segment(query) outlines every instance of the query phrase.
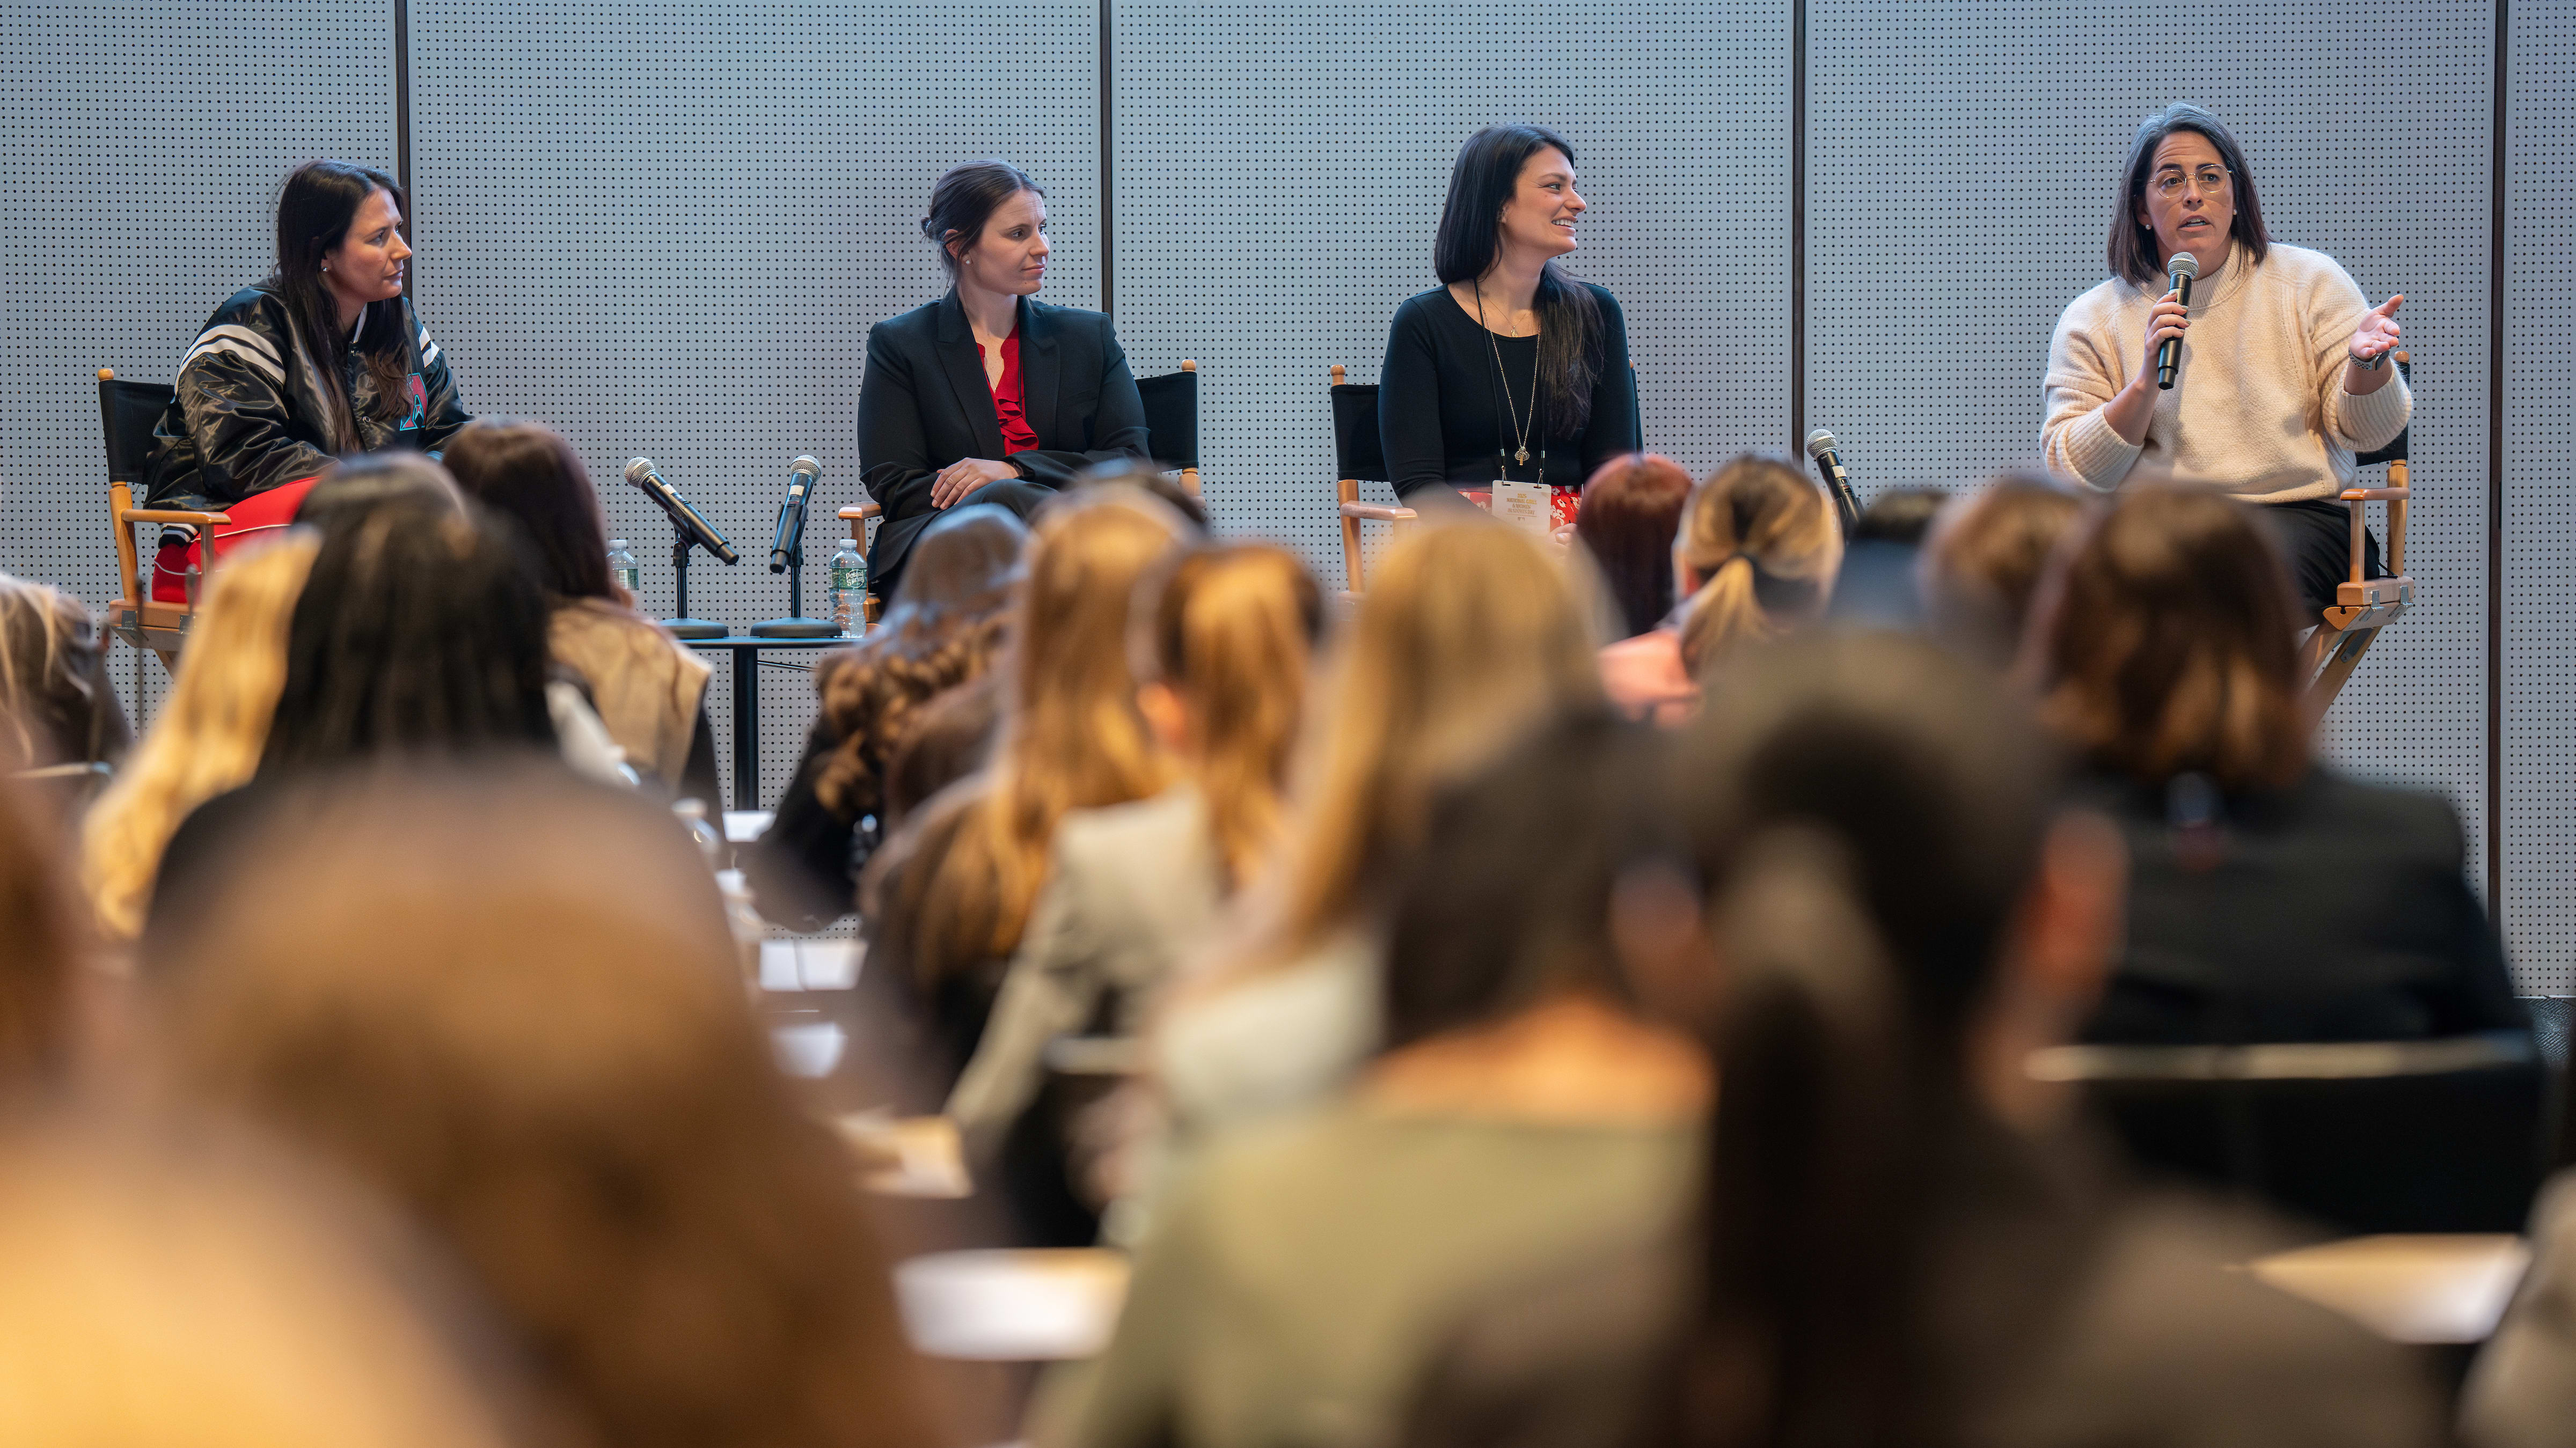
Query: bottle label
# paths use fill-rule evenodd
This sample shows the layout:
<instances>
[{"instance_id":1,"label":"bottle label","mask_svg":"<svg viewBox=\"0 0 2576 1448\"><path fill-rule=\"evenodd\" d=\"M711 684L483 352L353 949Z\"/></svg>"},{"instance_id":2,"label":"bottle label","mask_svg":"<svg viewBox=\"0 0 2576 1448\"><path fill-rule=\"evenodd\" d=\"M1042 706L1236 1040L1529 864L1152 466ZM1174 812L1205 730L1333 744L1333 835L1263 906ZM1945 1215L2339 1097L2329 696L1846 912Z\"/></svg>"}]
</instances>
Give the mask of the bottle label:
<instances>
[{"instance_id":1,"label":"bottle label","mask_svg":"<svg viewBox=\"0 0 2576 1448\"><path fill-rule=\"evenodd\" d=\"M865 588L866 570L864 564L853 566L837 566L832 569L832 588L836 591L859 591Z\"/></svg>"},{"instance_id":2,"label":"bottle label","mask_svg":"<svg viewBox=\"0 0 2576 1448\"><path fill-rule=\"evenodd\" d=\"M638 592L640 585L640 569L632 567L623 567L613 570L617 584L631 594Z\"/></svg>"}]
</instances>

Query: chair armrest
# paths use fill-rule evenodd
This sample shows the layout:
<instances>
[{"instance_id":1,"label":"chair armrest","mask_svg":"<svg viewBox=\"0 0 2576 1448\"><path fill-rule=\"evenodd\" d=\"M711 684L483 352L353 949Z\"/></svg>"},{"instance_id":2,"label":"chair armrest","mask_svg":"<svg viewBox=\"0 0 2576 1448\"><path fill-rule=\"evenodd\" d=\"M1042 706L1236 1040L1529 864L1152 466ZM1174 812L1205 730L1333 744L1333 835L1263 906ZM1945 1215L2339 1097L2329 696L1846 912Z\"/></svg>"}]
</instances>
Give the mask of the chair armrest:
<instances>
[{"instance_id":1,"label":"chair armrest","mask_svg":"<svg viewBox=\"0 0 2576 1448\"><path fill-rule=\"evenodd\" d=\"M1419 516L1415 509L1344 501L1339 506L1340 517L1387 522L1415 522Z\"/></svg>"},{"instance_id":2,"label":"chair armrest","mask_svg":"<svg viewBox=\"0 0 2576 1448\"><path fill-rule=\"evenodd\" d=\"M145 509L129 509L119 513L119 522L128 524L137 522L207 526L228 526L231 520L225 513L184 510Z\"/></svg>"},{"instance_id":3,"label":"chair armrest","mask_svg":"<svg viewBox=\"0 0 2576 1448\"><path fill-rule=\"evenodd\" d=\"M2339 495L2340 501L2355 502L2374 500L2401 500L2411 497L2411 489L2407 487L2384 487L2380 488L2355 488L2343 490Z\"/></svg>"},{"instance_id":4,"label":"chair armrest","mask_svg":"<svg viewBox=\"0 0 2576 1448\"><path fill-rule=\"evenodd\" d=\"M854 506L841 508L837 512L837 516L841 521L858 522L882 517L882 507L876 502L866 502Z\"/></svg>"}]
</instances>

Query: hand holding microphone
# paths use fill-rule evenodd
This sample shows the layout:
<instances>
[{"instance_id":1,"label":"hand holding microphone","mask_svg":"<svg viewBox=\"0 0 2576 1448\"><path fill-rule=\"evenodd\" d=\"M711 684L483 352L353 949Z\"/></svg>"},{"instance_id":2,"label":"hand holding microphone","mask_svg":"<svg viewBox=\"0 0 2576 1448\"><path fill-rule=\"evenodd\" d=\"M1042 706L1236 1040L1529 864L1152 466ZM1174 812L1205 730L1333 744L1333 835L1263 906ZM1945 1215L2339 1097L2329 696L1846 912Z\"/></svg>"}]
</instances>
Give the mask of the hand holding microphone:
<instances>
[{"instance_id":1,"label":"hand holding microphone","mask_svg":"<svg viewBox=\"0 0 2576 1448\"><path fill-rule=\"evenodd\" d=\"M2157 389L2171 390L2177 380L2183 337L2189 326L2188 306L2193 282L2200 269L2196 257L2188 251L2176 251L2168 263L2169 293L2150 310L2149 342L2153 346Z\"/></svg>"}]
</instances>

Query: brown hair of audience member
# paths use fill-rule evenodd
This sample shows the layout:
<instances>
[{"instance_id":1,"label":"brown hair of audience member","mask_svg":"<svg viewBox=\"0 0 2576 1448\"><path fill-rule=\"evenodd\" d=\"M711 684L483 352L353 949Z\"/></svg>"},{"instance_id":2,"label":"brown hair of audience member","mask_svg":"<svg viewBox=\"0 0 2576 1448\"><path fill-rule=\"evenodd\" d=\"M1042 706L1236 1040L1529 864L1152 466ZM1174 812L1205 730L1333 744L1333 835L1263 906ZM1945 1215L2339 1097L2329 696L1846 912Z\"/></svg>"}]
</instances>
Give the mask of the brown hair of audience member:
<instances>
[{"instance_id":1,"label":"brown hair of audience member","mask_svg":"<svg viewBox=\"0 0 2576 1448\"><path fill-rule=\"evenodd\" d=\"M970 790L964 784L942 797L946 809L960 811L950 842L921 888L903 953L919 982L929 983L1012 953L1043 880L1055 827L1066 812L1133 801L1158 792L1170 780L1170 763L1149 739L1136 707L1127 641L1131 610L1141 577L1187 532L1184 521L1157 500L1131 488L1084 489L1051 505L1039 518L1011 627L1003 721L991 763ZM906 826L946 834L936 802Z\"/></svg>"},{"instance_id":2,"label":"brown hair of audience member","mask_svg":"<svg viewBox=\"0 0 2576 1448\"><path fill-rule=\"evenodd\" d=\"M1898 487L1879 492L1862 511L1852 527L1848 543L1883 542L1909 548L1920 546L1950 495L1943 489L1926 487Z\"/></svg>"},{"instance_id":3,"label":"brown hair of audience member","mask_svg":"<svg viewBox=\"0 0 2576 1448\"><path fill-rule=\"evenodd\" d=\"M77 600L49 586L0 573L0 714L9 732L10 755L26 769L115 761L131 741L128 726L104 668L105 647L94 631L87 611Z\"/></svg>"},{"instance_id":4,"label":"brown hair of audience member","mask_svg":"<svg viewBox=\"0 0 2576 1448\"><path fill-rule=\"evenodd\" d=\"M516 524L536 554L540 582L553 599L597 598L630 605L608 568L605 522L589 472L568 440L541 422L485 418L472 422L449 441L441 459L463 493Z\"/></svg>"},{"instance_id":5,"label":"brown hair of audience member","mask_svg":"<svg viewBox=\"0 0 2576 1448\"><path fill-rule=\"evenodd\" d=\"M1692 495L1684 510L1675 556L1679 565L1700 582L1682 625L1681 656L1685 669L1696 677L1731 646L1775 638L1823 614L1842 555L1842 542L1832 509L1820 487L1797 468L1771 458L1745 454L1717 468Z\"/></svg>"},{"instance_id":6,"label":"brown hair of audience member","mask_svg":"<svg viewBox=\"0 0 2576 1448\"><path fill-rule=\"evenodd\" d=\"M1204 797L1219 859L1230 886L1246 883L1275 857L1283 828L1283 795L1307 691L1312 651L1323 632L1322 591L1300 561L1286 550L1266 543L1204 547L1181 556L1162 580L1148 618L1149 645L1140 661L1140 704L1171 717L1184 767Z\"/></svg>"},{"instance_id":7,"label":"brown hair of audience member","mask_svg":"<svg viewBox=\"0 0 2576 1448\"><path fill-rule=\"evenodd\" d=\"M74 1113L22 1113L0 1126L0 1362L5 1364L8 1438L13 1445L151 1444L161 1448L491 1448L551 1441L524 1432L509 1384L494 1381L485 1344L449 1302L413 1244L348 1194L265 1151L198 1128L140 1129Z\"/></svg>"},{"instance_id":8,"label":"brown hair of audience member","mask_svg":"<svg viewBox=\"0 0 2576 1448\"><path fill-rule=\"evenodd\" d=\"M233 557L211 575L167 700L142 741L83 821L83 872L93 915L111 939L131 940L141 929L164 847L189 812L210 798L248 782L256 772L284 677L289 622L320 545L311 530L294 530Z\"/></svg>"},{"instance_id":9,"label":"brown hair of audience member","mask_svg":"<svg viewBox=\"0 0 2576 1448\"><path fill-rule=\"evenodd\" d=\"M1072 485L1075 490L1101 486L1129 486L1150 493L1171 507L1190 524L1195 535L1205 535L1209 530L1209 520L1203 501L1178 479L1175 473L1152 463L1130 459L1093 464L1076 474Z\"/></svg>"},{"instance_id":10,"label":"brown hair of audience member","mask_svg":"<svg viewBox=\"0 0 2576 1448\"><path fill-rule=\"evenodd\" d=\"M144 944L161 983L161 1028L177 1090L242 1114L408 1207L465 1265L599 1445L692 1448L711 1443L909 1448L932 1441L846 1149L795 1100L749 1007L716 886L684 834L650 801L587 784L544 761L470 766L414 760L300 778L226 859L154 915Z\"/></svg>"},{"instance_id":11,"label":"brown hair of audience member","mask_svg":"<svg viewBox=\"0 0 2576 1448\"><path fill-rule=\"evenodd\" d=\"M22 784L0 780L0 940L8 946L0 952L0 1083L15 1086L59 1078L71 1068L77 1024L76 977L85 941L58 869L56 827Z\"/></svg>"},{"instance_id":12,"label":"brown hair of audience member","mask_svg":"<svg viewBox=\"0 0 2576 1448\"><path fill-rule=\"evenodd\" d=\"M1990 999L2007 939L2039 868L2055 795L2050 749L1988 674L1922 640L1888 633L1822 634L1730 661L1721 681L1730 707L1706 714L1683 744L1675 780L1702 877L1711 882L1713 940L1730 978L1711 1044L1721 1070L1707 1176L1707 1262L1692 1346L1678 1357L1675 1438L1702 1445L1943 1442L1920 1297L1934 1236L1957 1219L1963 1191L2005 1128L1978 1093L1974 1032Z\"/></svg>"},{"instance_id":13,"label":"brown hair of audience member","mask_svg":"<svg viewBox=\"0 0 2576 1448\"><path fill-rule=\"evenodd\" d=\"M1028 533L1016 517L997 507L975 505L945 512L918 536L889 613L863 642L828 655L816 670L822 713L842 739L816 777L816 795L825 806L847 821L886 813L885 778L892 757L904 742L917 711L941 694L983 675L997 656Z\"/></svg>"},{"instance_id":14,"label":"brown hair of audience member","mask_svg":"<svg viewBox=\"0 0 2576 1448\"><path fill-rule=\"evenodd\" d=\"M1980 490L1945 509L1926 540L1917 568L1932 624L1946 636L2008 659L2016 650L2050 560L2084 514L2085 499L2045 476L2007 473L1995 477Z\"/></svg>"},{"instance_id":15,"label":"brown hair of audience member","mask_svg":"<svg viewBox=\"0 0 2576 1448\"><path fill-rule=\"evenodd\" d=\"M2251 511L2213 491L2171 485L2124 488L2074 545L2033 622L2030 642L2042 692L2042 718L2099 769L2156 785L2185 773L2205 774L2226 791L2280 788L2294 783L2308 766L2310 718L2302 702L2295 644L2298 622L2283 563Z\"/></svg>"},{"instance_id":16,"label":"brown hair of audience member","mask_svg":"<svg viewBox=\"0 0 2576 1448\"><path fill-rule=\"evenodd\" d=\"M1583 488L1574 532L1599 566L1628 636L1646 633L1660 624L1675 604L1673 544L1692 482L1688 472L1671 459L1658 454L1636 453L1614 458L1595 471Z\"/></svg>"},{"instance_id":17,"label":"brown hair of audience member","mask_svg":"<svg viewBox=\"0 0 2576 1448\"><path fill-rule=\"evenodd\" d=\"M1435 791L1480 769L1527 730L1564 711L1605 705L1588 614L1575 577L1539 539L1507 526L1470 516L1422 529L1390 550L1339 643L1339 656L1320 708L1311 709L1312 771L1286 853L1274 939L1258 959L1280 964L1299 957L1385 907L1396 880L1419 844Z\"/></svg>"}]
</instances>

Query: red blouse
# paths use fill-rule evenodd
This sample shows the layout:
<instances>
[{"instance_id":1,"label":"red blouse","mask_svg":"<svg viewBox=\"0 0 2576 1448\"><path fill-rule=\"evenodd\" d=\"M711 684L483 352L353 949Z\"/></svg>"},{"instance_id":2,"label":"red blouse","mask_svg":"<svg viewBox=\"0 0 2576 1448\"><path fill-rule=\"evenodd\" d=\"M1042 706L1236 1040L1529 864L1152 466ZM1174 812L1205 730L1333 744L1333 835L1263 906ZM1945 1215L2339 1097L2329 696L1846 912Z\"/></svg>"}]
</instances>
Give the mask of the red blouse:
<instances>
[{"instance_id":1,"label":"red blouse","mask_svg":"<svg viewBox=\"0 0 2576 1448\"><path fill-rule=\"evenodd\" d=\"M1025 383L1021 365L1020 330L1016 327L1001 345L1002 369L999 380L993 385L992 394L1006 455L1037 448L1040 441L1025 416Z\"/></svg>"}]
</instances>

